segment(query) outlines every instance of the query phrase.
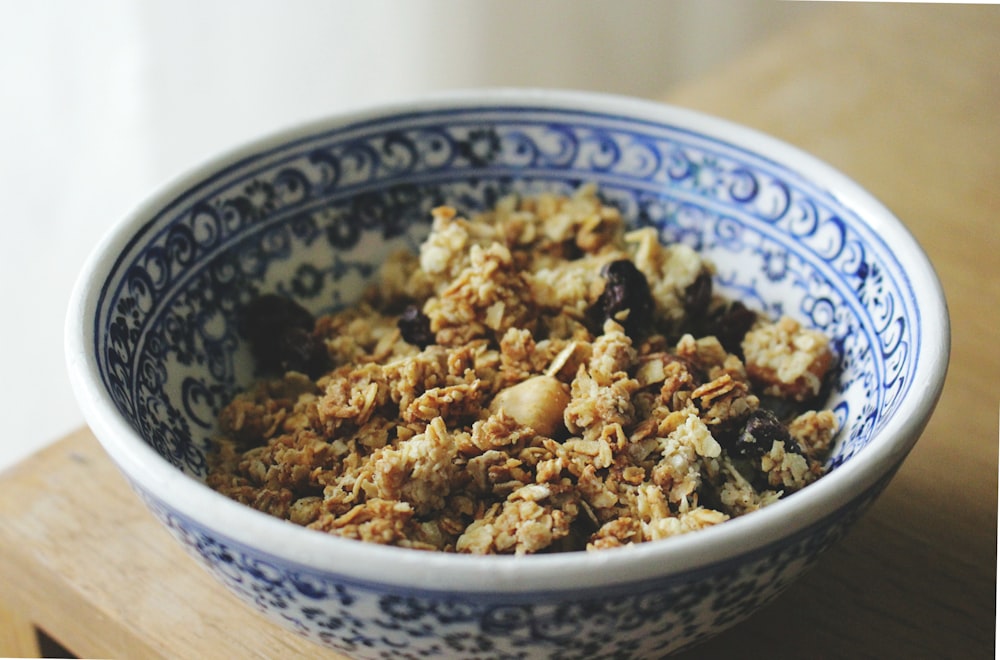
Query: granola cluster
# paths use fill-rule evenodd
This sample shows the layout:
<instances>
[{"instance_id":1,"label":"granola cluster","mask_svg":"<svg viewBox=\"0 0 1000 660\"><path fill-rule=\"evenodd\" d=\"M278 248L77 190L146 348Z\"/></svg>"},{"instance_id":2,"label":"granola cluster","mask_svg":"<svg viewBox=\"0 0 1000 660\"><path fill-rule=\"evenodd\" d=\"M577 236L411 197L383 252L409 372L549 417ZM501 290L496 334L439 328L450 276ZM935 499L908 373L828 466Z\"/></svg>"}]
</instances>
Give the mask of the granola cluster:
<instances>
[{"instance_id":1,"label":"granola cluster","mask_svg":"<svg viewBox=\"0 0 1000 660\"><path fill-rule=\"evenodd\" d=\"M786 317L773 322L712 293L712 266L686 245L662 245L652 227L628 231L617 209L602 202L592 186L569 196L509 197L478 217L466 218L447 206L433 211L432 231L417 254L394 254L358 306L303 323L302 309L283 299L263 297L244 321L260 364L277 365L276 374L235 397L220 414L221 435L207 483L237 501L309 528L375 543L463 553L531 553L606 548L655 540L700 529L760 508L818 479L837 425L832 412L813 409L833 361L826 337Z\"/></svg>"}]
</instances>

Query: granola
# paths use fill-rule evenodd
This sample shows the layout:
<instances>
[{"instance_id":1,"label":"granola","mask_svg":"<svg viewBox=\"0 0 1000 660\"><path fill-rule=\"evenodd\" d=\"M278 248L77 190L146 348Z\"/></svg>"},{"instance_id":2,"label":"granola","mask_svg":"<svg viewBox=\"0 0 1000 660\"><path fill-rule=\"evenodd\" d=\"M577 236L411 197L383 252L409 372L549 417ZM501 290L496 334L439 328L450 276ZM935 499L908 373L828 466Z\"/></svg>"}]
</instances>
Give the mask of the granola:
<instances>
[{"instance_id":1,"label":"granola","mask_svg":"<svg viewBox=\"0 0 1000 660\"><path fill-rule=\"evenodd\" d=\"M618 209L602 202L592 185L567 196L507 197L489 211L468 219L449 207L434 209L431 233L416 254L393 254L357 306L305 322L302 308L273 296L257 301L243 325L258 363L278 372L236 396L219 414L220 436L206 483L237 501L312 529L370 542L449 552L520 554L606 548L656 540L701 529L766 506L818 479L838 425L833 413L810 405L820 399L834 360L826 337L788 318L771 321L711 292L712 265L685 244L663 245L652 227L628 230Z\"/></svg>"}]
</instances>

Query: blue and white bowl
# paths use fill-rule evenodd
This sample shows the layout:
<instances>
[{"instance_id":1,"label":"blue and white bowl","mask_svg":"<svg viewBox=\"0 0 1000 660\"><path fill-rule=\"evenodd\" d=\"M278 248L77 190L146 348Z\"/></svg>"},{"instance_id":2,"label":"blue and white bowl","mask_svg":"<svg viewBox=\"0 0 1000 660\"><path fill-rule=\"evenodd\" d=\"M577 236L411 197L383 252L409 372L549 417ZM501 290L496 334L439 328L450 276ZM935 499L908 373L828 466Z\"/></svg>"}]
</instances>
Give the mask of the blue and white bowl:
<instances>
[{"instance_id":1,"label":"blue and white bowl","mask_svg":"<svg viewBox=\"0 0 1000 660\"><path fill-rule=\"evenodd\" d=\"M232 592L271 619L317 642L359 658L435 657L526 658L656 657L688 646L738 622L774 597L842 536L885 487L925 427L943 384L949 353L949 325L944 297L931 265L911 235L889 211L848 178L787 144L721 120L652 102L572 92L497 90L439 95L340 115L277 134L220 157L164 189L114 228L96 249L82 272L67 319L67 355L72 382L89 425L142 500L189 552ZM682 241L705 253L718 267L717 290L768 314L786 313L832 336L841 376L828 401L843 426L823 479L768 508L696 533L627 548L523 557L454 555L372 545L301 528L229 500L202 484L217 411L252 375L252 360L236 329L235 309L260 292L286 292L318 314L353 301L384 256L399 246L415 248L429 229L430 208L447 202L468 213L487 208L506 192L570 191L590 181L636 225L655 225L664 241Z\"/></svg>"}]
</instances>

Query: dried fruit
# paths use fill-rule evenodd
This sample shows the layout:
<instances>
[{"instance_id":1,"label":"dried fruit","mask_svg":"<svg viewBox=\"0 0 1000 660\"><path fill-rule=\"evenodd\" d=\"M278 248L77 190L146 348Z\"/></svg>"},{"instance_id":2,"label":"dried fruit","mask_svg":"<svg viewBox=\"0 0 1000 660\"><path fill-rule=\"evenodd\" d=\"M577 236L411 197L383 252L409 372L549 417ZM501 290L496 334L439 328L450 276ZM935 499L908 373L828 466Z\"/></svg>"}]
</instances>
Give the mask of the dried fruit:
<instances>
[{"instance_id":1,"label":"dried fruit","mask_svg":"<svg viewBox=\"0 0 1000 660\"><path fill-rule=\"evenodd\" d=\"M633 339L637 339L651 319L654 305L648 281L645 276L630 260L623 259L607 263L602 270L602 275L606 281L604 289L590 310L591 317L599 329L607 319L612 319L622 324L626 334Z\"/></svg>"},{"instance_id":2,"label":"dried fruit","mask_svg":"<svg viewBox=\"0 0 1000 660\"><path fill-rule=\"evenodd\" d=\"M243 308L239 318L239 331L252 342L259 343L274 339L285 329L295 327L306 329L312 329L315 320L311 313L295 301L277 294L264 294L254 299Z\"/></svg>"},{"instance_id":3,"label":"dried fruit","mask_svg":"<svg viewBox=\"0 0 1000 660\"><path fill-rule=\"evenodd\" d=\"M294 327L287 329L279 335L274 353L278 364L278 371L283 372L294 371L305 374L313 378L317 378L328 370L330 363L324 342L309 331L301 328Z\"/></svg>"},{"instance_id":4,"label":"dried fruit","mask_svg":"<svg viewBox=\"0 0 1000 660\"><path fill-rule=\"evenodd\" d=\"M774 442L779 441L783 442L786 452L801 453L801 449L797 442L793 440L786 426L771 412L762 408L751 413L736 439L734 449L737 456L756 459L770 451Z\"/></svg>"},{"instance_id":5,"label":"dried fruit","mask_svg":"<svg viewBox=\"0 0 1000 660\"><path fill-rule=\"evenodd\" d=\"M315 320L311 313L295 301L277 294L265 294L251 301L239 314L238 327L240 334L248 340L252 354L260 371L283 373L295 370L315 378L329 368L329 359L323 342L313 335Z\"/></svg>"},{"instance_id":6,"label":"dried fruit","mask_svg":"<svg viewBox=\"0 0 1000 660\"><path fill-rule=\"evenodd\" d=\"M757 314L738 301L734 301L727 306L715 311L707 318L704 334L709 335L714 335L728 352L742 356L741 342L758 318Z\"/></svg>"},{"instance_id":7,"label":"dried fruit","mask_svg":"<svg viewBox=\"0 0 1000 660\"><path fill-rule=\"evenodd\" d=\"M435 343L435 335L431 330L429 317L414 305L410 305L404 310L397 323L402 337L406 342L422 349Z\"/></svg>"},{"instance_id":8,"label":"dried fruit","mask_svg":"<svg viewBox=\"0 0 1000 660\"><path fill-rule=\"evenodd\" d=\"M692 317L699 317L705 314L712 299L713 285L711 273L706 270L702 270L693 282L685 288L683 296L683 305L686 313Z\"/></svg>"}]
</instances>

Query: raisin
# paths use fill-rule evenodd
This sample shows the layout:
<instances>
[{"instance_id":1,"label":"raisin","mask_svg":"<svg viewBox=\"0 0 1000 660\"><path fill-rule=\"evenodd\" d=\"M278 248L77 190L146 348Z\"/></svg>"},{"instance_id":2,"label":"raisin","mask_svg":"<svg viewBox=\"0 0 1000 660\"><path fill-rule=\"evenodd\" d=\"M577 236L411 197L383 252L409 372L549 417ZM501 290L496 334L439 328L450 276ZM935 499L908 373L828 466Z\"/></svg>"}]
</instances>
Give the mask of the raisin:
<instances>
[{"instance_id":1,"label":"raisin","mask_svg":"<svg viewBox=\"0 0 1000 660\"><path fill-rule=\"evenodd\" d=\"M800 414L810 408L806 402L800 402L778 396L759 394L760 407L771 412L778 418L786 422L791 420Z\"/></svg>"},{"instance_id":2,"label":"raisin","mask_svg":"<svg viewBox=\"0 0 1000 660\"><path fill-rule=\"evenodd\" d=\"M251 301L239 314L239 332L253 343L272 343L287 328L296 327L304 329L312 329L315 321L313 315L298 303L286 297L276 294L264 294Z\"/></svg>"},{"instance_id":3,"label":"raisin","mask_svg":"<svg viewBox=\"0 0 1000 660\"><path fill-rule=\"evenodd\" d=\"M742 341L746 334L757 320L757 314L737 301L716 311L706 319L705 335L714 335L728 352L742 357Z\"/></svg>"},{"instance_id":4,"label":"raisin","mask_svg":"<svg viewBox=\"0 0 1000 660\"><path fill-rule=\"evenodd\" d=\"M594 322L598 333L606 320L613 319L621 323L626 334L636 340L652 319L654 305L648 281L643 273L628 259L610 262L604 266L601 273L606 282L604 290L589 311L589 315ZM627 310L627 317L623 320L618 316Z\"/></svg>"},{"instance_id":5,"label":"raisin","mask_svg":"<svg viewBox=\"0 0 1000 660\"><path fill-rule=\"evenodd\" d=\"M312 335L315 319L311 313L293 300L277 294L265 294L254 299L239 314L238 325L239 333L248 340L252 354L260 371L284 373L289 370L302 372L314 377L322 374L328 366L328 357L323 342Z\"/></svg>"},{"instance_id":6,"label":"raisin","mask_svg":"<svg viewBox=\"0 0 1000 660\"><path fill-rule=\"evenodd\" d=\"M279 337L271 358L277 362L277 370L282 373L289 371L296 371L307 375L314 379L324 374L331 366L325 343L311 332L297 327L287 328Z\"/></svg>"},{"instance_id":7,"label":"raisin","mask_svg":"<svg viewBox=\"0 0 1000 660\"><path fill-rule=\"evenodd\" d=\"M421 349L435 343L435 335L431 330L429 317L414 305L410 305L404 310L397 323L402 337L407 343L414 345Z\"/></svg>"},{"instance_id":8,"label":"raisin","mask_svg":"<svg viewBox=\"0 0 1000 660\"><path fill-rule=\"evenodd\" d=\"M751 413L735 441L734 451L737 456L754 459L759 458L771 450L774 441L783 441L786 452L801 453L801 449L798 444L791 436L784 424L771 412L765 409L759 409Z\"/></svg>"},{"instance_id":9,"label":"raisin","mask_svg":"<svg viewBox=\"0 0 1000 660\"><path fill-rule=\"evenodd\" d=\"M685 288L683 295L683 304L685 311L689 316L696 317L700 317L704 315L707 310L712 297L713 287L711 272L702 270L693 282Z\"/></svg>"}]
</instances>

